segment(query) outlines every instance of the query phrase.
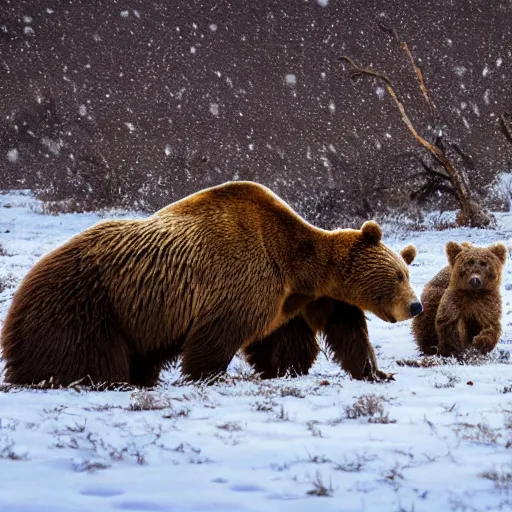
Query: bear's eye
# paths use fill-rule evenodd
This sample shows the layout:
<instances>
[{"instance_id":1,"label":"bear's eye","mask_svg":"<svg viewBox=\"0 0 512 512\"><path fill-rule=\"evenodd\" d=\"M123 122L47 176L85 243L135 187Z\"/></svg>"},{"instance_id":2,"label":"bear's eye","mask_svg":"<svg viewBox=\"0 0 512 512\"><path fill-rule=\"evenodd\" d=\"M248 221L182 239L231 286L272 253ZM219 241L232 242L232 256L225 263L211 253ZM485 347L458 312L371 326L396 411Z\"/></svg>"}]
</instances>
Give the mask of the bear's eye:
<instances>
[{"instance_id":1,"label":"bear's eye","mask_svg":"<svg viewBox=\"0 0 512 512\"><path fill-rule=\"evenodd\" d=\"M377 295L376 300L377 298L377 302L382 302L383 298L383 296L381 295Z\"/></svg>"},{"instance_id":2,"label":"bear's eye","mask_svg":"<svg viewBox=\"0 0 512 512\"><path fill-rule=\"evenodd\" d=\"M485 267L487 266L487 262L482 260L482 261L479 262L480 266Z\"/></svg>"},{"instance_id":3,"label":"bear's eye","mask_svg":"<svg viewBox=\"0 0 512 512\"><path fill-rule=\"evenodd\" d=\"M475 264L475 260L473 259L469 259L467 262L467 264L471 266Z\"/></svg>"},{"instance_id":4,"label":"bear's eye","mask_svg":"<svg viewBox=\"0 0 512 512\"><path fill-rule=\"evenodd\" d=\"M402 271L398 271L397 276L397 280L400 282L404 281L405 276L404 275Z\"/></svg>"}]
</instances>

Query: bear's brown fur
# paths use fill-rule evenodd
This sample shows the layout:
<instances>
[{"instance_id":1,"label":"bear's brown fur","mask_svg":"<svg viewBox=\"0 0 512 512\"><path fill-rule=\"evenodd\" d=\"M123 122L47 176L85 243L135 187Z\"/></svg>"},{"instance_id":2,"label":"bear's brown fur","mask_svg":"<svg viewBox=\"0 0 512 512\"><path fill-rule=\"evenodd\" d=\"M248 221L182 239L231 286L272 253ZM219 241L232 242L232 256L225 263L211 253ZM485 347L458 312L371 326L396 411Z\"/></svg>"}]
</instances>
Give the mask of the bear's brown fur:
<instances>
[{"instance_id":1,"label":"bear's brown fur","mask_svg":"<svg viewBox=\"0 0 512 512\"><path fill-rule=\"evenodd\" d=\"M380 226L370 220L359 230L326 231L310 225L267 188L251 182L232 182L206 189L167 206L146 219L103 221L79 234L41 259L29 272L15 294L3 327L1 343L6 364L6 380L17 385L52 381L53 385L65 385L81 380L84 384L125 382L145 386L154 385L163 366L182 356L182 372L192 379L206 378L224 371L237 351L242 347L256 368L269 368L276 376L284 368L306 374L319 351L313 334L323 328L337 360L356 378L381 378L369 340L363 310L369 310L390 323L411 318L421 307L410 286L407 265L414 259L415 250L411 245L402 251L402 259L381 242Z\"/></svg>"},{"instance_id":2,"label":"bear's brown fur","mask_svg":"<svg viewBox=\"0 0 512 512\"><path fill-rule=\"evenodd\" d=\"M424 312L413 319L412 328L417 344L422 352L429 355L438 354L444 356L460 356L471 346L483 354L490 352L498 342L501 334L501 302L500 287L503 267L506 260L506 247L500 242L485 248L476 247L467 242L460 244L449 242L446 246L446 252L449 264L428 282L421 295Z\"/></svg>"}]
</instances>

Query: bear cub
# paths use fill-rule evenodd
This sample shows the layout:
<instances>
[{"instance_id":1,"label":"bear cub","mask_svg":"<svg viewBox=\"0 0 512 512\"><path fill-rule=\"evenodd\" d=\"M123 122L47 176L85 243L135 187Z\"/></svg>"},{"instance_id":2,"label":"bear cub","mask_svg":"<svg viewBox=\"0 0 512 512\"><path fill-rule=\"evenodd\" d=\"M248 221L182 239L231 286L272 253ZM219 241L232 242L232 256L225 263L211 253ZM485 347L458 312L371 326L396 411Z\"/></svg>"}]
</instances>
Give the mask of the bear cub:
<instances>
[{"instance_id":1,"label":"bear cub","mask_svg":"<svg viewBox=\"0 0 512 512\"><path fill-rule=\"evenodd\" d=\"M421 352L427 355L460 356L471 347L483 354L489 353L497 344L501 335L502 301L500 291L502 272L506 259L507 251L504 243L495 243L486 248L476 247L467 242L462 243L448 242L445 248L449 265L444 268L428 282L424 289L421 299L424 308L423 313L414 318L412 325L413 333Z\"/></svg>"}]
</instances>

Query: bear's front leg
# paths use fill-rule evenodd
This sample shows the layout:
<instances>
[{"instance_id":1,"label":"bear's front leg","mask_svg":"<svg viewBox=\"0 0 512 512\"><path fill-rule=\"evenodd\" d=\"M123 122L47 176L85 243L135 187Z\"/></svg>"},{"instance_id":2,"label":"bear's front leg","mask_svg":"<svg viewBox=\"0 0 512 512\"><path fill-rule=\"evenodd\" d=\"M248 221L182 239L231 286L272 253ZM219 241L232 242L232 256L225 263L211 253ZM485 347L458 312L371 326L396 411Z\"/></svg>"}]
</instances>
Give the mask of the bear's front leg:
<instances>
[{"instance_id":1,"label":"bear's front leg","mask_svg":"<svg viewBox=\"0 0 512 512\"><path fill-rule=\"evenodd\" d=\"M326 337L326 342L333 353L335 359L342 367L348 373L355 379L378 382L394 380L393 375L379 370L375 353L369 339L367 324L363 311L356 307L340 301L329 299L329 312L323 329ZM325 307L325 299L319 299L317 307ZM315 309L314 303L307 308Z\"/></svg>"},{"instance_id":2,"label":"bear's front leg","mask_svg":"<svg viewBox=\"0 0 512 512\"><path fill-rule=\"evenodd\" d=\"M189 332L181 350L182 360L182 372L185 377L194 381L206 380L212 382L218 377L225 373L229 364L241 346L243 340L248 338L252 331L241 323L237 322L235 314L227 314L206 324L194 326Z\"/></svg>"},{"instance_id":3,"label":"bear's front leg","mask_svg":"<svg viewBox=\"0 0 512 512\"><path fill-rule=\"evenodd\" d=\"M472 345L483 355L487 354L493 350L498 342L501 335L501 329L500 325L488 325L480 331L480 333L473 338Z\"/></svg>"}]
</instances>

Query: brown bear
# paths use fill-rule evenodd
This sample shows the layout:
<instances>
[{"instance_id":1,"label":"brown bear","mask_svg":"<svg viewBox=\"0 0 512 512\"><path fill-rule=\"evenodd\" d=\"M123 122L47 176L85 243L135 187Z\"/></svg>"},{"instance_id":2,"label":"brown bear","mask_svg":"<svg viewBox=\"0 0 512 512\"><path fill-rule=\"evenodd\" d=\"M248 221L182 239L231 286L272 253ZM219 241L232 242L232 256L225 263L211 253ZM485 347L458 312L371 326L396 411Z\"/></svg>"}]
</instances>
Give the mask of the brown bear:
<instances>
[{"instance_id":1,"label":"brown bear","mask_svg":"<svg viewBox=\"0 0 512 512\"><path fill-rule=\"evenodd\" d=\"M145 219L103 221L79 234L38 261L17 289L3 327L1 342L6 366L6 381L18 384L48 382L57 386L80 381L85 384L124 382L142 386L154 386L164 365L176 361L181 354L182 371L190 380L207 379L225 371L232 358L241 347L256 370L274 377L288 371L297 375L307 373L319 350L314 335L319 330L325 330L328 343L338 361L354 378L380 379L388 377L379 370L369 339L363 310L369 310L388 323L409 319L422 309L410 285L407 264L415 258L415 247L407 246L399 257L381 242L382 232L376 223L368 220L360 230L348 229L327 232L308 223L266 187L252 182L229 182L196 193L173 203Z\"/></svg>"},{"instance_id":2,"label":"brown bear","mask_svg":"<svg viewBox=\"0 0 512 512\"><path fill-rule=\"evenodd\" d=\"M498 342L501 334L501 299L500 290L502 270L506 260L506 248L504 244L497 243L485 248L476 247L467 242L461 243L447 242L446 251L449 265L444 268L425 285L421 298L424 309L422 314L415 317L412 323L413 334L422 353L429 355L455 356L459 357L471 347L483 354L490 352Z\"/></svg>"}]
</instances>

